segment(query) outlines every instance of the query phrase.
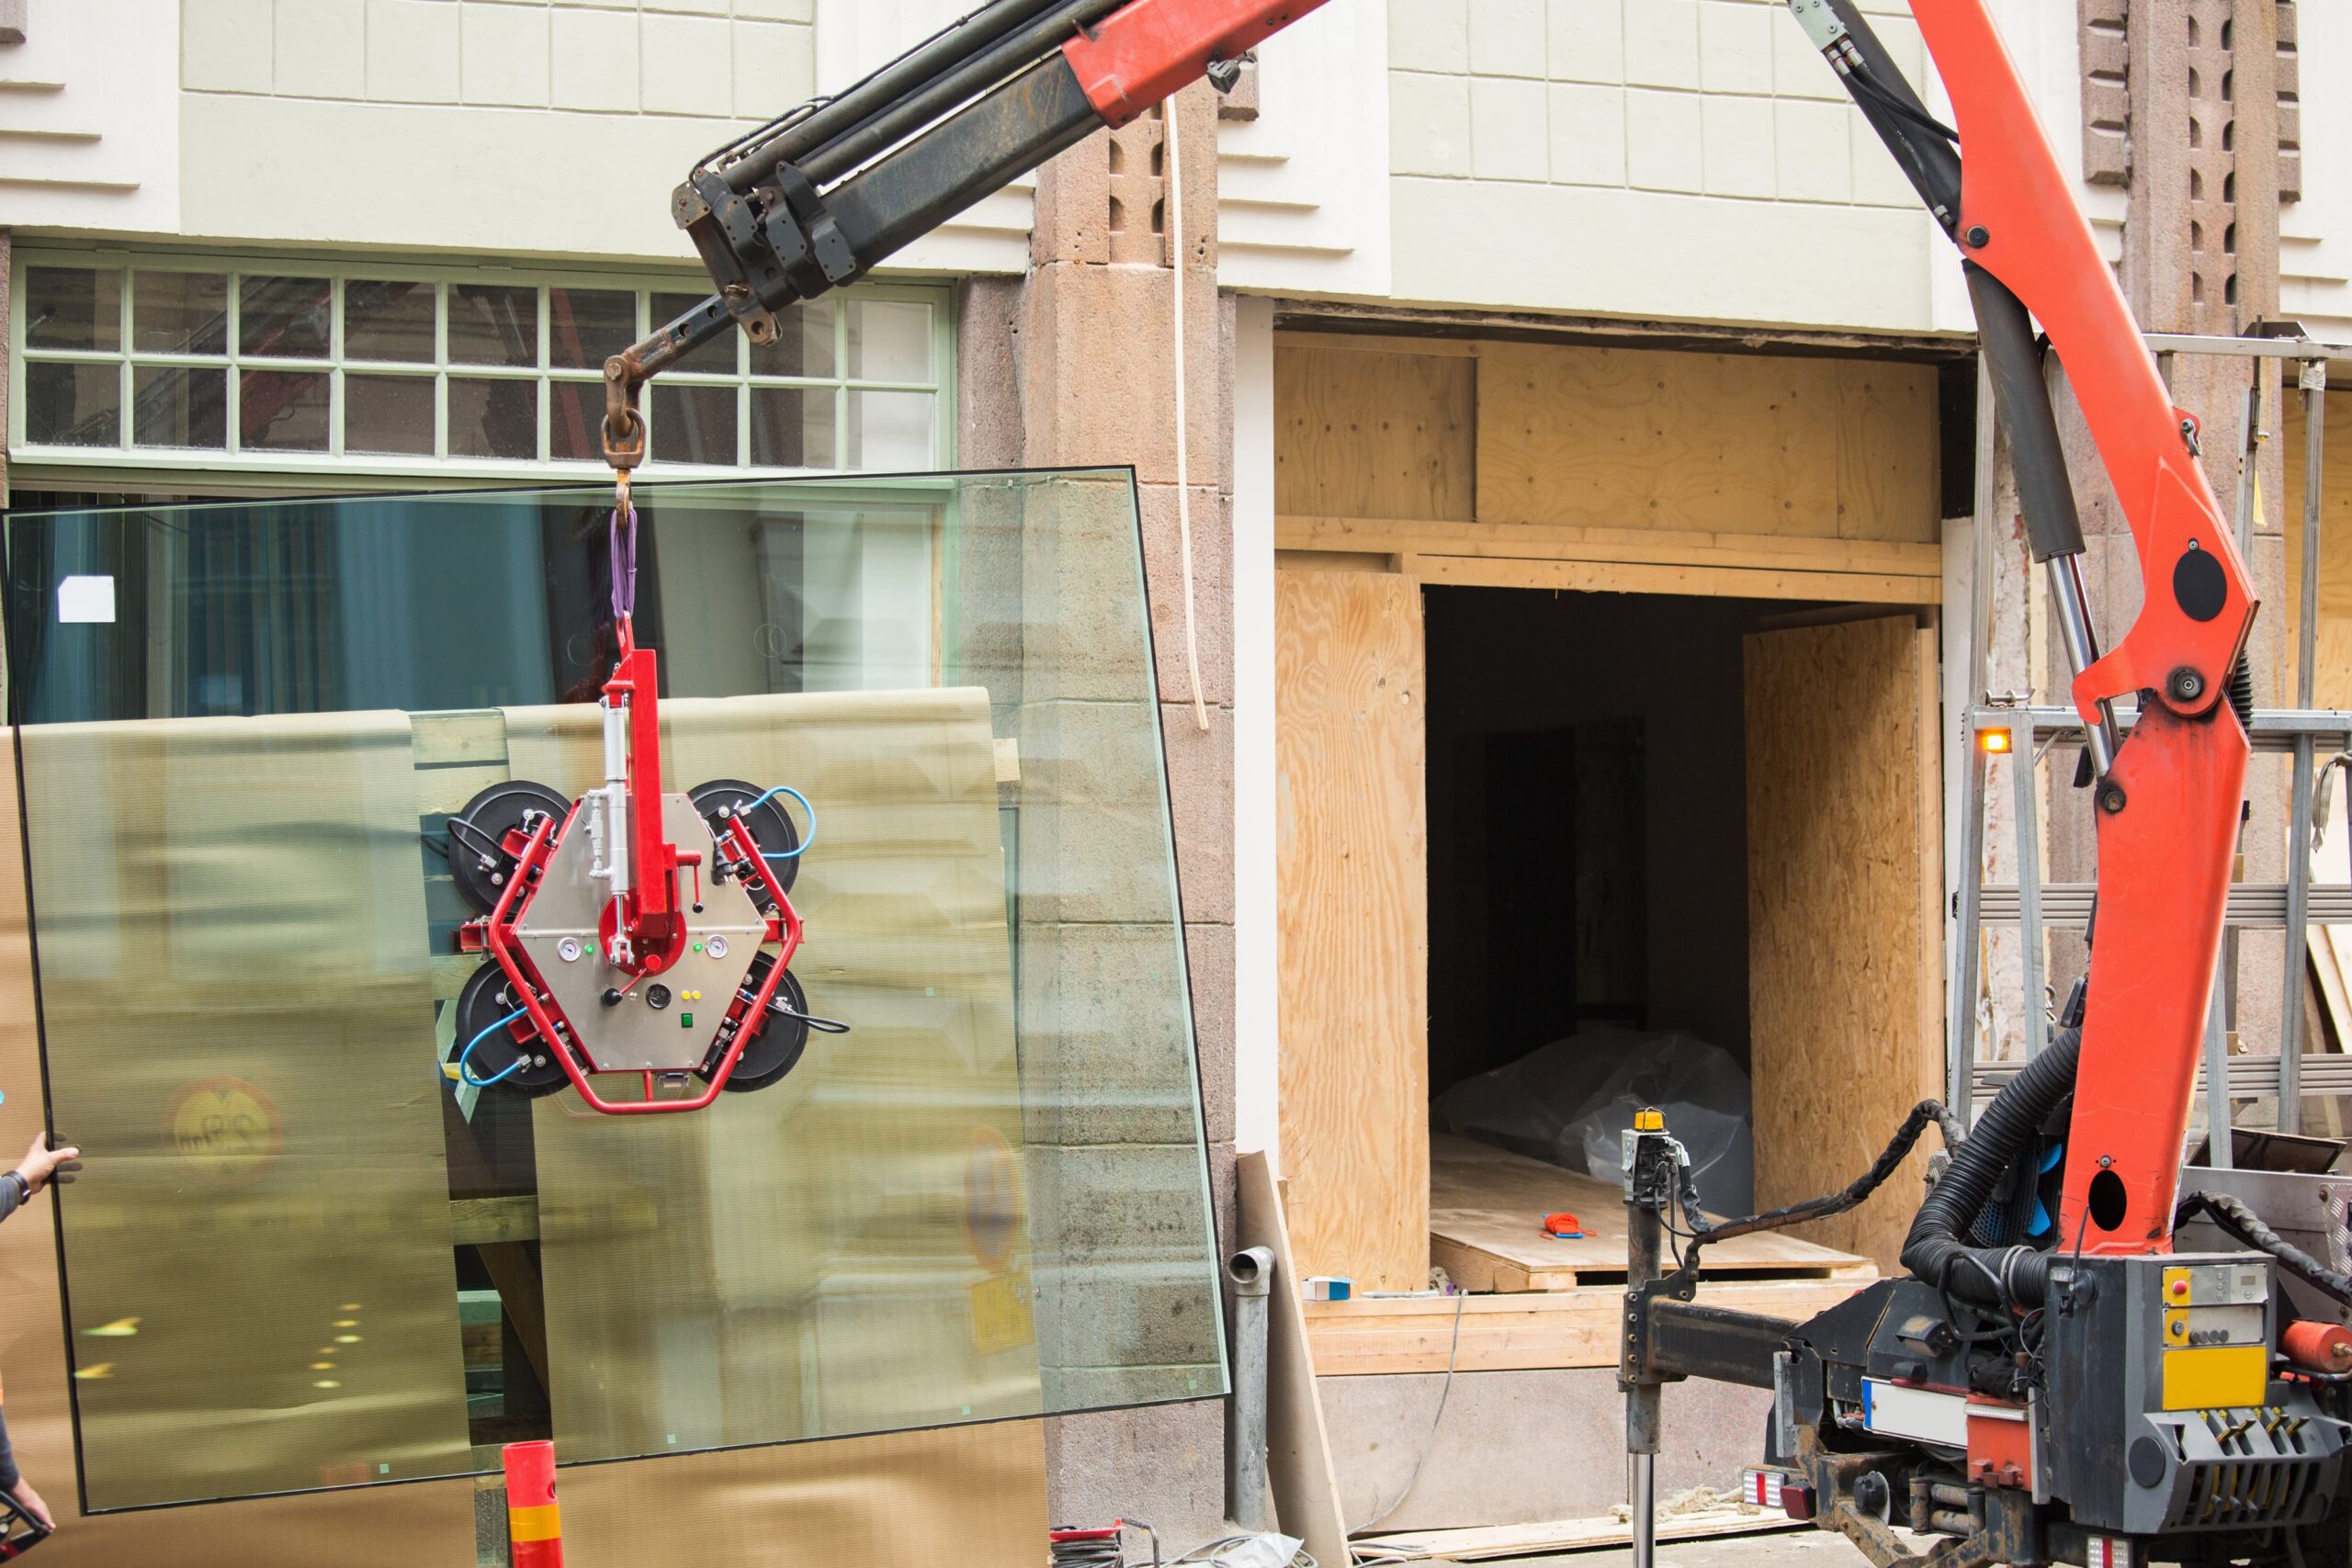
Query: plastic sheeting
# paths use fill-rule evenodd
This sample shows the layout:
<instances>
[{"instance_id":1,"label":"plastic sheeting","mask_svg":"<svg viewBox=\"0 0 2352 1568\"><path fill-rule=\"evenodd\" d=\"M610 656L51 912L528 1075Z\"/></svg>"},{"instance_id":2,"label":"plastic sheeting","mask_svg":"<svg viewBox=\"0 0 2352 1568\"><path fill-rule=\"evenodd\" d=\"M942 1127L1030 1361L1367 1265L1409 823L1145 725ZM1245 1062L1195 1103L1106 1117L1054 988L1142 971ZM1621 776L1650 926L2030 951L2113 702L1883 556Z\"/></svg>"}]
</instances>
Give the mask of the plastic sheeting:
<instances>
[{"instance_id":1,"label":"plastic sheeting","mask_svg":"<svg viewBox=\"0 0 2352 1568\"><path fill-rule=\"evenodd\" d=\"M1432 1120L1441 1130L1482 1139L1613 1183L1622 1176L1622 1137L1640 1108L1663 1109L1668 1127L1689 1152L1701 1197L1711 1213L1742 1216L1753 1210L1754 1173L1749 1078L1726 1052L1680 1032L1648 1033L1601 1026L1556 1041L1498 1069L1458 1082L1434 1100Z\"/></svg>"}]
</instances>

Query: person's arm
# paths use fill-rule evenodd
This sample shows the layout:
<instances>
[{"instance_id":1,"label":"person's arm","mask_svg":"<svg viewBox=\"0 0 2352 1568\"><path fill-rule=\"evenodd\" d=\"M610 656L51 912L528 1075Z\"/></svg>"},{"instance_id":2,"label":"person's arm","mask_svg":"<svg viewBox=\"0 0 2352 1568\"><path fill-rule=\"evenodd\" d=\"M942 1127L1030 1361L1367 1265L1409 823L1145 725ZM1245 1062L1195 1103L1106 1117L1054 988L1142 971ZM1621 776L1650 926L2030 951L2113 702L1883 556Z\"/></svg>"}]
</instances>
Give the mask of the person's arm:
<instances>
[{"instance_id":1,"label":"person's arm","mask_svg":"<svg viewBox=\"0 0 2352 1568\"><path fill-rule=\"evenodd\" d=\"M23 1160L15 1168L0 1173L0 1220L5 1220L51 1180L65 1181L79 1168L79 1147L70 1145L52 1150L47 1146L47 1133L38 1134ZM13 1483L0 1479L0 1490L6 1490Z\"/></svg>"},{"instance_id":2,"label":"person's arm","mask_svg":"<svg viewBox=\"0 0 2352 1568\"><path fill-rule=\"evenodd\" d=\"M4 1419L0 1417L0 1493L4 1493L44 1531L54 1532L54 1520L43 1500L22 1475L14 1459Z\"/></svg>"}]
</instances>

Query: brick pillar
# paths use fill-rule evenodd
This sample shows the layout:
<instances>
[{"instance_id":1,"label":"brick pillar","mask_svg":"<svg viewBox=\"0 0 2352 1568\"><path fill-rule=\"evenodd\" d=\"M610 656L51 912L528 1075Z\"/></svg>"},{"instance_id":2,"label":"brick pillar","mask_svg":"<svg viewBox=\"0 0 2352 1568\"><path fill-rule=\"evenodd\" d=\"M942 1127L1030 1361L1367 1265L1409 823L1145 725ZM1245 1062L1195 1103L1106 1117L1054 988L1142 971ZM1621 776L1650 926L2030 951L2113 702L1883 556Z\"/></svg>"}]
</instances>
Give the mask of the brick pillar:
<instances>
[{"instance_id":1,"label":"brick pillar","mask_svg":"<svg viewBox=\"0 0 2352 1568\"><path fill-rule=\"evenodd\" d=\"M1004 350L1017 410L1019 460L1027 467L1132 466L1136 473L1211 1166L1211 1186L1220 1236L1232 1235L1233 917L1233 751L1231 645L1231 313L1216 289L1216 96L1199 84L1172 102L1182 161L1182 255L1170 246L1166 121L1158 111L1115 131L1101 132L1050 163L1040 175L1030 272L1016 310L996 292L970 296L987 312L978 330ZM1224 1519L1222 1404L1207 1401L1057 1418L1048 1423L1049 1486L1056 1518L1091 1523L1123 1514L1150 1520L1172 1545L1208 1538ZM1192 586L1203 728L1188 663L1175 401L1174 288L1184 288ZM1117 1214L1155 1201L1148 1179L1062 1196ZM1064 927L1069 949L1118 941L1114 925ZM1008 445L1013 434L1001 417L967 416L969 433ZM1141 1172L1154 1157L1138 1149L1126 1156Z\"/></svg>"},{"instance_id":2,"label":"brick pillar","mask_svg":"<svg viewBox=\"0 0 2352 1568\"><path fill-rule=\"evenodd\" d=\"M2080 0L2084 62L2085 171L2091 183L2121 186L2130 195L2119 275L2143 331L2234 336L2278 314L2278 217L2284 172L2300 168L2289 152L2296 130L2291 5L2274 0ZM2174 401L2200 420L2205 469L2226 515L2235 520L2244 466L2245 395L2259 377L2263 430L2281 430L2279 363L2175 355L2164 365ZM2086 577L2104 642L2111 645L2136 615L2143 592L2128 531L2072 399L2062 385L2058 400L2084 513ZM2293 608L2286 603L2281 509L2285 485L2281 448L2275 437L2258 450L2262 513L2253 519L2248 563L2263 609L2249 652L2259 705L2291 702L2285 660ZM2282 1002L2280 934L2248 931L2242 936L2236 1021L2244 1050L2276 1051ZM2245 875L2253 881L2283 879L2287 773L2275 759L2258 759L2249 775ZM2094 873L2093 823L2084 797L2057 777L2051 780L2047 872L2050 880L2088 880ZM2052 932L2051 978L2061 994L2087 960L2078 933ZM2070 680L2054 638L2041 656L2042 691L2062 700Z\"/></svg>"}]
</instances>

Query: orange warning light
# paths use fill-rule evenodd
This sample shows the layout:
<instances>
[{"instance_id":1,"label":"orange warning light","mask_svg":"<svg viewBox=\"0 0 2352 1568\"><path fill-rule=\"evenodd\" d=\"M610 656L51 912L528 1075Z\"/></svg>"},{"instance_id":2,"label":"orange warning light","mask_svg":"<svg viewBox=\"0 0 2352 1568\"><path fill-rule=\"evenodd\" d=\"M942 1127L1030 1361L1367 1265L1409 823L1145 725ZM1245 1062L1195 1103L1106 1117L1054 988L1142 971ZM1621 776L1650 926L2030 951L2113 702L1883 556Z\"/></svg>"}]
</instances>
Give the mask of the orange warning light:
<instances>
[{"instance_id":1,"label":"orange warning light","mask_svg":"<svg viewBox=\"0 0 2352 1568\"><path fill-rule=\"evenodd\" d=\"M2007 754L2012 750L2013 740L2012 732L2007 728L1988 728L1979 732L1979 743L1984 751L1989 754Z\"/></svg>"}]
</instances>

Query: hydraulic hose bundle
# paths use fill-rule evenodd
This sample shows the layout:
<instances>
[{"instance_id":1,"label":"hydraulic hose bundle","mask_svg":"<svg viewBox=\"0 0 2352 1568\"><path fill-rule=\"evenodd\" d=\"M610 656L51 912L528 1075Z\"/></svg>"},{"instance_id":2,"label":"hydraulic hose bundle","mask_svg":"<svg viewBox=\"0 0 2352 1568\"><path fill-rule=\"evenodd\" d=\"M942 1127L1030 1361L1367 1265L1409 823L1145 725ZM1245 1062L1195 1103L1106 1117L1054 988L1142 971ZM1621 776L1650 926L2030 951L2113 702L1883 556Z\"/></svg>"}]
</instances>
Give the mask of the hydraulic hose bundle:
<instances>
[{"instance_id":1,"label":"hydraulic hose bundle","mask_svg":"<svg viewBox=\"0 0 2352 1568\"><path fill-rule=\"evenodd\" d=\"M1915 1276L1953 1295L1986 1306L2041 1304L2047 1292L2051 1254L2021 1247L1985 1248L1971 1247L1962 1239L2014 1161L2020 1159L2052 1112L2074 1090L2082 1035L2078 1025L2062 1030L1992 1100L1915 1216L1900 1260Z\"/></svg>"}]
</instances>

